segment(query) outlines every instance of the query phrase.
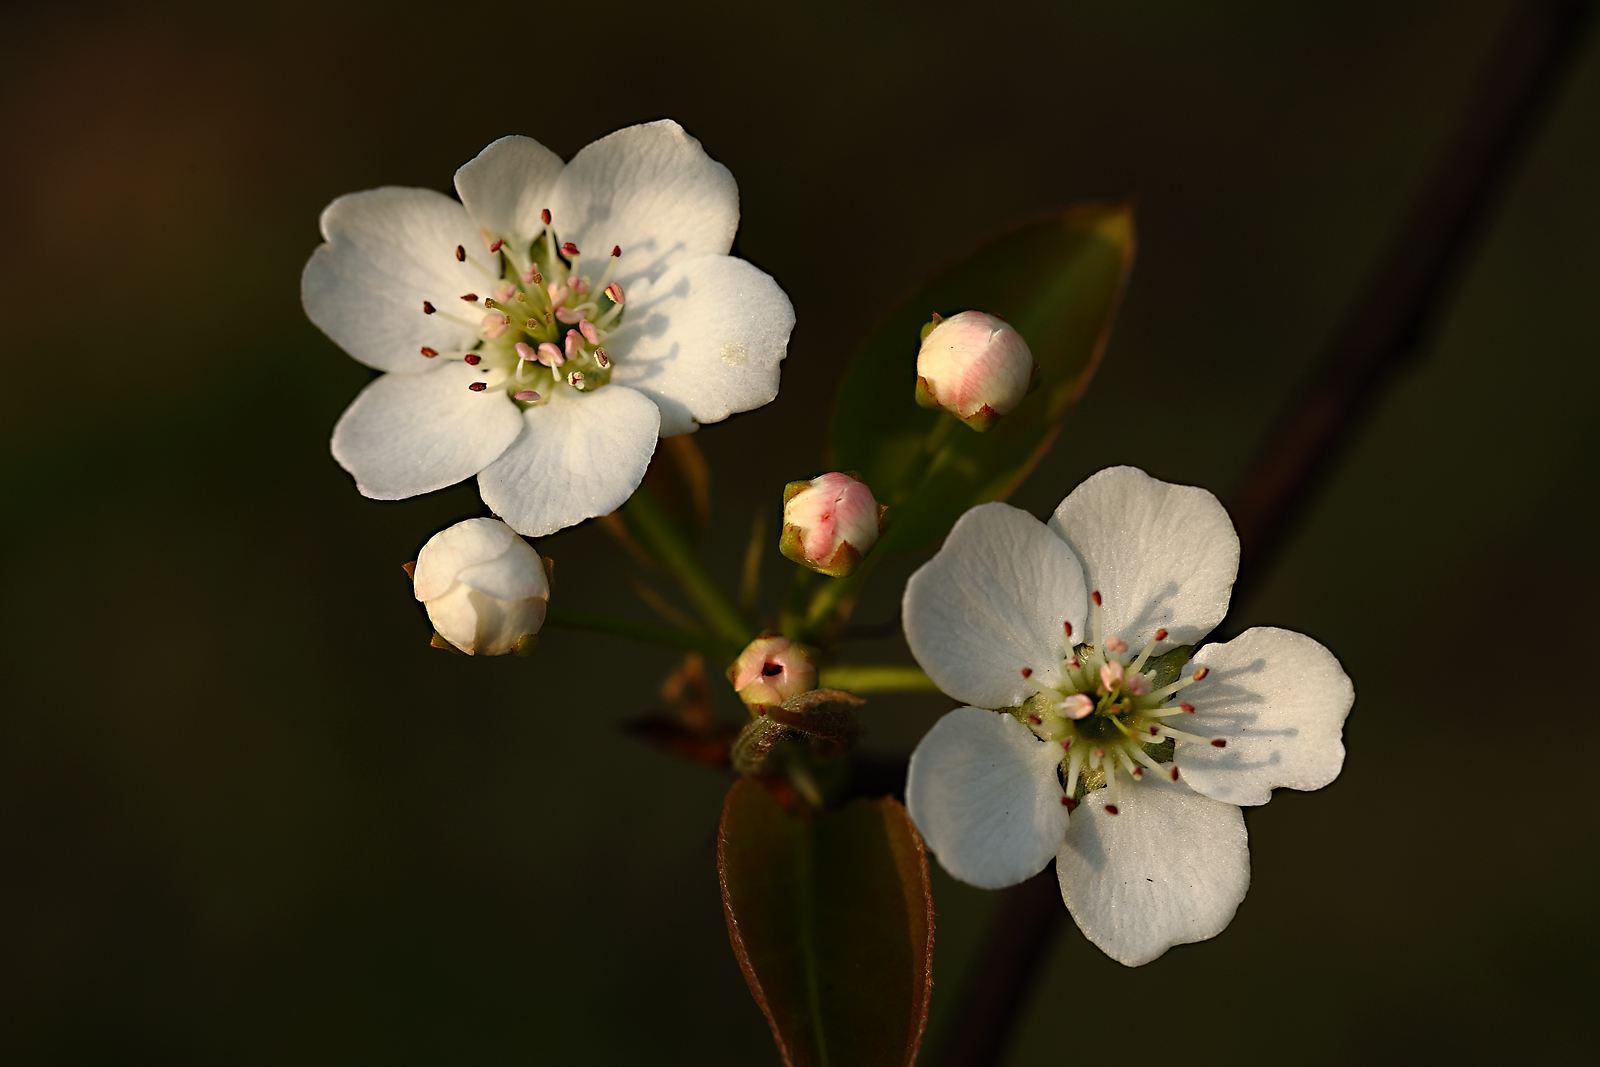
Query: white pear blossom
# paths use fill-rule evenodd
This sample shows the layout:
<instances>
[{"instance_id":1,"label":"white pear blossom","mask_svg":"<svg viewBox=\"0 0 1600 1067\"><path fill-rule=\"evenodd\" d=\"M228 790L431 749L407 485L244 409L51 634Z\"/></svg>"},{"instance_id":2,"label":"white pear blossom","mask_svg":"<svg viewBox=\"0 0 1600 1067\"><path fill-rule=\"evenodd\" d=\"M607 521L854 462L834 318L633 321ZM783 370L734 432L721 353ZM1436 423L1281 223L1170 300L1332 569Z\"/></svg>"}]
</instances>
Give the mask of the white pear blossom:
<instances>
[{"instance_id":1,"label":"white pear blossom","mask_svg":"<svg viewBox=\"0 0 1600 1067\"><path fill-rule=\"evenodd\" d=\"M527 542L503 522L488 517L464 520L432 536L419 553L412 575L415 597L422 602L438 635L468 655L500 655L515 651L540 630L546 616L550 592L543 559Z\"/></svg>"},{"instance_id":2,"label":"white pear blossom","mask_svg":"<svg viewBox=\"0 0 1600 1067\"><path fill-rule=\"evenodd\" d=\"M917 360L917 402L923 406L942 408L980 432L1017 407L1033 384L1036 367L1029 345L1013 327L997 317L980 311L964 311L938 322L924 337Z\"/></svg>"},{"instance_id":3,"label":"white pear blossom","mask_svg":"<svg viewBox=\"0 0 1600 1067\"><path fill-rule=\"evenodd\" d=\"M829 472L812 479L788 483L784 493L783 530L780 539L780 552L794 562L829 576L841 577L849 573L876 542L880 534L885 511L866 484L852 475L840 472Z\"/></svg>"},{"instance_id":4,"label":"white pear blossom","mask_svg":"<svg viewBox=\"0 0 1600 1067\"><path fill-rule=\"evenodd\" d=\"M384 188L339 197L321 215L324 243L313 252L302 277L302 299L309 317L356 360L383 373L357 396L333 430L332 453L369 498L400 500L476 476L484 502L519 532L536 537L614 510L637 488L660 436L681 434L773 400L794 317L789 299L768 275L729 253L740 213L734 177L673 121L661 121L622 129L587 146L566 163L531 138L510 135L492 143L454 175L458 200L426 189Z\"/></svg>"},{"instance_id":5,"label":"white pear blossom","mask_svg":"<svg viewBox=\"0 0 1600 1067\"><path fill-rule=\"evenodd\" d=\"M728 668L727 679L741 700L748 705L779 705L793 697L817 688L817 670L810 653L805 647L782 635L766 635L753 640Z\"/></svg>"},{"instance_id":6,"label":"white pear blossom","mask_svg":"<svg viewBox=\"0 0 1600 1067\"><path fill-rule=\"evenodd\" d=\"M960 880L992 889L1027 880L1054 859L1065 904L1086 936L1107 954L1130 967L1155 959L1173 945L1214 937L1228 925L1249 884L1248 840L1240 807L1266 803L1275 787L1315 790L1334 780L1343 763L1342 729L1353 700L1352 684L1330 651L1302 634L1263 626L1224 643L1204 645L1169 683L1155 674L1152 659L1175 647L1197 643L1224 617L1239 561L1239 541L1222 505L1205 490L1163 483L1134 468L1118 467L1094 474L1061 502L1048 526L1022 511L998 502L973 508L956 523L941 551L909 580L903 603L905 636L920 665L947 695L968 704L940 718L912 755L906 789L909 813L944 867Z\"/></svg>"}]
</instances>

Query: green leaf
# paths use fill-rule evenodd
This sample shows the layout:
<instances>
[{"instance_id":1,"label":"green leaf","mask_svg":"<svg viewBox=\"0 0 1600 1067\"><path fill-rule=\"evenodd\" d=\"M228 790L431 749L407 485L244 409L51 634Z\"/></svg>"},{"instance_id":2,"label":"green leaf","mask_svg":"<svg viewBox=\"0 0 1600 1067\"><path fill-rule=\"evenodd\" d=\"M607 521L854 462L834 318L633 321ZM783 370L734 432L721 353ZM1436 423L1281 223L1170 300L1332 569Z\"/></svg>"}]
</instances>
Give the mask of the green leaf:
<instances>
[{"instance_id":1,"label":"green leaf","mask_svg":"<svg viewBox=\"0 0 1600 1067\"><path fill-rule=\"evenodd\" d=\"M936 277L871 333L841 385L830 432L830 468L858 472L889 510L883 548L914 548L942 536L959 515L975 504L1008 496L1050 447L1067 412L1081 396L1100 361L1134 256L1134 226L1131 206L1124 204L1079 204L1058 215L1022 227L977 250ZM940 411L921 408L914 402L919 329L935 311L948 315L967 309L985 310L1010 322L1028 342L1040 369L1039 384L1023 403L984 433L974 432ZM948 446L950 454L936 465L934 459Z\"/></svg>"},{"instance_id":2,"label":"green leaf","mask_svg":"<svg viewBox=\"0 0 1600 1067\"><path fill-rule=\"evenodd\" d=\"M718 835L718 869L730 940L755 1001L767 1018L784 1063L793 1067L881 1067L914 1062L925 1025L932 981L933 911L925 849L902 806L893 799L858 800L841 809L804 816L790 815L758 782L741 779L728 791Z\"/></svg>"}]
</instances>

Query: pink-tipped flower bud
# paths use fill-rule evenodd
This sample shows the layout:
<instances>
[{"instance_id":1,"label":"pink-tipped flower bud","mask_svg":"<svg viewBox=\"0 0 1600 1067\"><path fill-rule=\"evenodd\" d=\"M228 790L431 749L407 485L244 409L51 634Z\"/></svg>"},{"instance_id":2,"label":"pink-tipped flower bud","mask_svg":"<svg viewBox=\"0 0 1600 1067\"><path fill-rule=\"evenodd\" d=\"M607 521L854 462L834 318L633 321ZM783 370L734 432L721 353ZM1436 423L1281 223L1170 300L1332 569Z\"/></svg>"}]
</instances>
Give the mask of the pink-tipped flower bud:
<instances>
[{"instance_id":1,"label":"pink-tipped flower bud","mask_svg":"<svg viewBox=\"0 0 1600 1067\"><path fill-rule=\"evenodd\" d=\"M790 698L815 689L817 680L816 666L805 648L786 637L773 635L758 638L750 643L727 670L728 681L746 705L779 705Z\"/></svg>"},{"instance_id":2,"label":"pink-tipped flower bud","mask_svg":"<svg viewBox=\"0 0 1600 1067\"><path fill-rule=\"evenodd\" d=\"M965 311L938 322L924 337L917 360L917 401L921 406L943 408L975 430L987 430L997 419L1015 409L1035 382L1035 363L1029 347L1018 332L998 317L976 311Z\"/></svg>"},{"instance_id":3,"label":"pink-tipped flower bud","mask_svg":"<svg viewBox=\"0 0 1600 1067\"><path fill-rule=\"evenodd\" d=\"M847 474L831 472L810 480L788 483L784 495L783 531L779 548L785 556L803 566L834 577L847 575L876 541L881 530L884 511L866 484Z\"/></svg>"},{"instance_id":4,"label":"pink-tipped flower bud","mask_svg":"<svg viewBox=\"0 0 1600 1067\"><path fill-rule=\"evenodd\" d=\"M498 519L478 518L462 521L432 536L419 553L413 573L415 597L422 602L438 635L468 655L500 655L520 650L539 632L546 615L549 593L548 579L543 560L529 543Z\"/></svg>"}]
</instances>

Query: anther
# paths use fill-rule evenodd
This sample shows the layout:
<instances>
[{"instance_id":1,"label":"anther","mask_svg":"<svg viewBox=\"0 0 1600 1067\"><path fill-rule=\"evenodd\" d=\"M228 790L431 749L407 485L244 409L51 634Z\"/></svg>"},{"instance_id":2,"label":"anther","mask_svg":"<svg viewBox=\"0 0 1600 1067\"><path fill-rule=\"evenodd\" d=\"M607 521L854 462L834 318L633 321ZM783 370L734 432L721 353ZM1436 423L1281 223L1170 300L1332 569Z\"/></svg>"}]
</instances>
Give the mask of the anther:
<instances>
[{"instance_id":1,"label":"anther","mask_svg":"<svg viewBox=\"0 0 1600 1067\"><path fill-rule=\"evenodd\" d=\"M610 253L611 257L615 258L620 257L621 253L620 246L614 245Z\"/></svg>"},{"instance_id":2,"label":"anther","mask_svg":"<svg viewBox=\"0 0 1600 1067\"><path fill-rule=\"evenodd\" d=\"M1223 738L1216 738L1210 742L1212 746L1221 749L1227 747L1227 741Z\"/></svg>"},{"instance_id":3,"label":"anther","mask_svg":"<svg viewBox=\"0 0 1600 1067\"><path fill-rule=\"evenodd\" d=\"M1175 782L1179 780L1180 775L1179 768L1175 765L1173 765L1170 770L1170 779Z\"/></svg>"},{"instance_id":4,"label":"anther","mask_svg":"<svg viewBox=\"0 0 1600 1067\"><path fill-rule=\"evenodd\" d=\"M1164 640L1168 637L1168 631L1164 628L1159 628L1154 635L1154 640L1158 642Z\"/></svg>"},{"instance_id":5,"label":"anther","mask_svg":"<svg viewBox=\"0 0 1600 1067\"><path fill-rule=\"evenodd\" d=\"M1103 602L1102 595L1097 589L1096 591L1092 591L1090 595L1093 602L1096 606L1101 606Z\"/></svg>"},{"instance_id":6,"label":"anther","mask_svg":"<svg viewBox=\"0 0 1600 1067\"><path fill-rule=\"evenodd\" d=\"M1131 777L1137 781L1143 779L1146 769L1141 766L1135 766L1129 772Z\"/></svg>"},{"instance_id":7,"label":"anther","mask_svg":"<svg viewBox=\"0 0 1600 1067\"><path fill-rule=\"evenodd\" d=\"M1027 716L1027 721L1035 725L1042 725L1042 718L1034 713Z\"/></svg>"},{"instance_id":8,"label":"anther","mask_svg":"<svg viewBox=\"0 0 1600 1067\"><path fill-rule=\"evenodd\" d=\"M1111 804L1106 804L1104 810L1107 814L1115 816L1119 814L1119 810L1118 806Z\"/></svg>"},{"instance_id":9,"label":"anther","mask_svg":"<svg viewBox=\"0 0 1600 1067\"><path fill-rule=\"evenodd\" d=\"M424 314L431 315L435 313L437 309L435 307L431 302L424 300L422 303L422 310Z\"/></svg>"},{"instance_id":10,"label":"anther","mask_svg":"<svg viewBox=\"0 0 1600 1067\"><path fill-rule=\"evenodd\" d=\"M460 299L465 302L472 304L476 304L479 299L479 295L475 293L470 292L461 295Z\"/></svg>"},{"instance_id":11,"label":"anther","mask_svg":"<svg viewBox=\"0 0 1600 1067\"><path fill-rule=\"evenodd\" d=\"M1127 651L1128 646L1125 641L1118 636L1113 635L1107 638L1105 642L1106 649L1119 655Z\"/></svg>"},{"instance_id":12,"label":"anther","mask_svg":"<svg viewBox=\"0 0 1600 1067\"><path fill-rule=\"evenodd\" d=\"M465 262L466 258L466 252L464 247L458 244L455 249L454 253L455 257L458 262Z\"/></svg>"},{"instance_id":13,"label":"anther","mask_svg":"<svg viewBox=\"0 0 1600 1067\"><path fill-rule=\"evenodd\" d=\"M594 324L584 317L579 321L578 326L580 332L586 341L592 345L597 345L600 339L598 331Z\"/></svg>"},{"instance_id":14,"label":"anther","mask_svg":"<svg viewBox=\"0 0 1600 1067\"><path fill-rule=\"evenodd\" d=\"M1159 736L1161 732L1161 727L1158 725L1153 725L1148 728L1148 730L1151 736Z\"/></svg>"},{"instance_id":15,"label":"anther","mask_svg":"<svg viewBox=\"0 0 1600 1067\"><path fill-rule=\"evenodd\" d=\"M1073 627L1070 620L1064 620L1063 625L1064 633L1067 638L1071 638L1073 634Z\"/></svg>"},{"instance_id":16,"label":"anther","mask_svg":"<svg viewBox=\"0 0 1600 1067\"><path fill-rule=\"evenodd\" d=\"M605 286L604 293L616 305L622 305L624 302L624 292L620 284L613 282Z\"/></svg>"},{"instance_id":17,"label":"anther","mask_svg":"<svg viewBox=\"0 0 1600 1067\"><path fill-rule=\"evenodd\" d=\"M567 380L569 385L575 389L581 391L585 389L585 377L581 371L573 371L568 376Z\"/></svg>"},{"instance_id":18,"label":"anther","mask_svg":"<svg viewBox=\"0 0 1600 1067\"><path fill-rule=\"evenodd\" d=\"M436 358L439 352L435 349L427 346L423 346L420 350L422 356L429 358Z\"/></svg>"},{"instance_id":19,"label":"anther","mask_svg":"<svg viewBox=\"0 0 1600 1067\"><path fill-rule=\"evenodd\" d=\"M489 252L492 254L499 252L504 244L504 239L496 239L489 247Z\"/></svg>"},{"instance_id":20,"label":"anther","mask_svg":"<svg viewBox=\"0 0 1600 1067\"><path fill-rule=\"evenodd\" d=\"M528 389L518 391L514 395L514 399L521 402L528 403L537 402L540 398L540 394L536 391Z\"/></svg>"},{"instance_id":21,"label":"anther","mask_svg":"<svg viewBox=\"0 0 1600 1067\"><path fill-rule=\"evenodd\" d=\"M1024 667L1026 668L1021 669L1021 676L1025 679L1030 678L1034 671L1030 668Z\"/></svg>"},{"instance_id":22,"label":"anther","mask_svg":"<svg viewBox=\"0 0 1600 1067\"><path fill-rule=\"evenodd\" d=\"M1180 707L1185 714L1195 714L1195 707L1192 703L1184 702L1179 705Z\"/></svg>"},{"instance_id":23,"label":"anther","mask_svg":"<svg viewBox=\"0 0 1600 1067\"><path fill-rule=\"evenodd\" d=\"M463 361L469 365L477 366L481 361L481 356L475 352L469 352L463 356Z\"/></svg>"},{"instance_id":24,"label":"anther","mask_svg":"<svg viewBox=\"0 0 1600 1067\"><path fill-rule=\"evenodd\" d=\"M1194 681L1199 681L1204 679L1210 672L1208 667L1202 666L1195 671L1192 677Z\"/></svg>"},{"instance_id":25,"label":"anther","mask_svg":"<svg viewBox=\"0 0 1600 1067\"><path fill-rule=\"evenodd\" d=\"M562 254L570 258L579 255L579 249L574 243L569 241L562 244L561 249Z\"/></svg>"},{"instance_id":26,"label":"anther","mask_svg":"<svg viewBox=\"0 0 1600 1067\"><path fill-rule=\"evenodd\" d=\"M1094 701L1085 694L1080 693L1069 696L1059 704L1059 709L1069 718L1075 720L1082 720L1094 711Z\"/></svg>"},{"instance_id":27,"label":"anther","mask_svg":"<svg viewBox=\"0 0 1600 1067\"><path fill-rule=\"evenodd\" d=\"M565 361L565 357L557 346L549 342L542 342L538 347L536 357L541 364L553 368L562 365Z\"/></svg>"},{"instance_id":28,"label":"anther","mask_svg":"<svg viewBox=\"0 0 1600 1067\"><path fill-rule=\"evenodd\" d=\"M612 362L606 352L601 348L596 348L594 352L594 358L597 365L602 369L608 369L612 366Z\"/></svg>"},{"instance_id":29,"label":"anther","mask_svg":"<svg viewBox=\"0 0 1600 1067\"><path fill-rule=\"evenodd\" d=\"M487 387L484 382L479 381L470 383L468 387L470 391L479 392L483 392Z\"/></svg>"},{"instance_id":30,"label":"anther","mask_svg":"<svg viewBox=\"0 0 1600 1067\"><path fill-rule=\"evenodd\" d=\"M1063 795L1061 798L1061 804L1068 809L1069 813L1077 807L1077 801L1070 797Z\"/></svg>"},{"instance_id":31,"label":"anther","mask_svg":"<svg viewBox=\"0 0 1600 1067\"><path fill-rule=\"evenodd\" d=\"M551 224L552 218L551 211L547 208L543 208L540 213L541 222L547 226Z\"/></svg>"}]
</instances>

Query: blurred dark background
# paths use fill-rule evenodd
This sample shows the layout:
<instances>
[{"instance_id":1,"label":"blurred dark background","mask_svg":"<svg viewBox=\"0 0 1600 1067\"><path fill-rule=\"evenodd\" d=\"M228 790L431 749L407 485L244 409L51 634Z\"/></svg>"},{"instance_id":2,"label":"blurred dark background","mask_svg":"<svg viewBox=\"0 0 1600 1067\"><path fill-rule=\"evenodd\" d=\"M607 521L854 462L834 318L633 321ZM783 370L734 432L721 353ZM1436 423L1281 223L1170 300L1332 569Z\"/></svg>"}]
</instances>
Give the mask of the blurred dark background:
<instances>
[{"instance_id":1,"label":"blurred dark background","mask_svg":"<svg viewBox=\"0 0 1600 1067\"><path fill-rule=\"evenodd\" d=\"M784 284L799 313L779 401L700 435L716 476L712 553L729 576L753 508L774 508L783 481L817 473L822 421L848 352L888 301L980 236L1078 198L1136 197L1141 250L1102 375L1016 503L1042 514L1093 469L1123 461L1227 494L1369 275L1466 106L1513 2L1260 3L1069 3L990 7L226 5L42 6L10 12L0 52L5 319L15 377L3 397L4 712L0 720L0 1058L13 1063L771 1063L776 1057L727 946L711 855L724 779L621 738L616 724L650 704L671 654L585 635L549 633L535 659L479 662L435 652L399 567L436 528L481 510L471 485L395 505L363 500L326 452L332 422L369 375L304 320L297 285L322 206L338 193L385 184L447 187L454 168L499 134L525 131L566 156L610 129L664 115L679 118L738 177L744 210L737 249ZM1358 686L1345 773L1333 787L1250 811L1254 888L1227 933L1132 972L1106 960L1065 924L1007 1063L1057 1063L1072 1055L1168 1053L1188 1061L1319 1062L1362 1057L1582 1053L1596 948L1595 721L1578 690L1595 631L1592 508L1600 264L1600 50L1588 45L1516 170L1423 356L1376 407L1238 623L1279 623L1314 634L1338 653ZM950 1023L984 927L1001 898L936 875L939 934L930 1052ZM584 527L540 543L561 565L557 594L577 606L625 597L610 540ZM947 701L874 701L869 744L904 754ZM861 617L888 617L900 575L883 572Z\"/></svg>"}]
</instances>

